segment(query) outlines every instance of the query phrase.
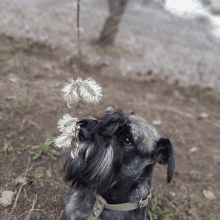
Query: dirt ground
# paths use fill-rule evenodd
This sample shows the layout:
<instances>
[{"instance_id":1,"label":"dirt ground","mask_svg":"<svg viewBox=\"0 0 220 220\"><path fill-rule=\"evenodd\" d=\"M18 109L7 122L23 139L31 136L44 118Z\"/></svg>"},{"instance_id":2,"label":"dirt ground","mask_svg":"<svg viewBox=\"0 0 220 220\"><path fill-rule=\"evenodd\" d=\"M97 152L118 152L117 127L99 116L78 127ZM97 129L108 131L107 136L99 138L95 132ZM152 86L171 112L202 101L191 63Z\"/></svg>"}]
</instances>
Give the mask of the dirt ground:
<instances>
[{"instance_id":1,"label":"dirt ground","mask_svg":"<svg viewBox=\"0 0 220 220\"><path fill-rule=\"evenodd\" d=\"M170 184L166 184L166 166L156 164L154 183L151 200L149 205L152 219L175 219L179 220L186 219L215 220L220 219L219 199L220 193L220 149L219 145L220 139L220 94L209 88L200 88L199 86L183 87L177 84L169 84L160 78L160 75L152 75L151 71L145 76L138 73L124 76L107 64L93 65L87 63L84 59L70 56L70 53L60 48L52 48L44 44L23 38L15 38L0 34L0 41L0 142L0 194L6 190L16 192L12 204L6 207L0 205L0 219L23 220L42 220L46 219L57 220L61 219L64 208L64 200L69 188L63 181L64 174L63 169L65 151L56 148L51 144L52 137L58 136L57 122L64 114L69 113L74 117L82 118L86 116L96 116L101 117L105 112L105 108L111 106L119 106L124 113L134 112L155 126L161 136L169 138L175 147L176 167L173 179ZM80 102L72 109L68 109L60 91L67 82L78 77L86 78L91 77L103 87L103 100L97 105ZM21 184L17 177L26 181Z\"/></svg>"}]
</instances>

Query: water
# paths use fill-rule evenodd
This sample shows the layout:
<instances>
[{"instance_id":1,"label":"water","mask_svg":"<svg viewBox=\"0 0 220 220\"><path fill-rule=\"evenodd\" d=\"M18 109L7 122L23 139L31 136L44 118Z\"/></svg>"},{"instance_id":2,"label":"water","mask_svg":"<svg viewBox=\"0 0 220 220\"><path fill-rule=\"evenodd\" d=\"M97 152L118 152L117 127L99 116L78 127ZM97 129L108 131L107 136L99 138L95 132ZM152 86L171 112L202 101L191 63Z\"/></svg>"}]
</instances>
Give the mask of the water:
<instances>
[{"instance_id":1,"label":"water","mask_svg":"<svg viewBox=\"0 0 220 220\"><path fill-rule=\"evenodd\" d=\"M101 62L105 61L121 71L125 75L130 71L139 72L144 74L150 70L155 74L160 74L161 77L169 76L170 80L178 79L182 85L197 84L220 89L220 50L219 27L219 17L212 16L198 1L192 0L167 0L166 4L163 9L159 8L154 4L146 6L142 5L142 0L131 0L122 18L116 40L116 45L115 49L119 56L100 56L97 51L87 43L91 38L98 37L108 13L107 0L80 0L80 28L81 48L83 53L91 63ZM78 48L77 39L76 17L77 13L77 0L0 0L0 31L16 36L30 37L36 40L42 40L65 48L75 54Z\"/></svg>"},{"instance_id":2,"label":"water","mask_svg":"<svg viewBox=\"0 0 220 220\"><path fill-rule=\"evenodd\" d=\"M166 0L166 2L165 9L169 11L173 14L178 16L182 18L189 19L194 19L199 16L203 16L204 18L208 19L210 23L212 28L211 27L210 33L214 35L220 43L220 17L214 16L206 9L203 7L201 3L197 0L183 0L185 1L179 0L180 1L174 0Z\"/></svg>"}]
</instances>

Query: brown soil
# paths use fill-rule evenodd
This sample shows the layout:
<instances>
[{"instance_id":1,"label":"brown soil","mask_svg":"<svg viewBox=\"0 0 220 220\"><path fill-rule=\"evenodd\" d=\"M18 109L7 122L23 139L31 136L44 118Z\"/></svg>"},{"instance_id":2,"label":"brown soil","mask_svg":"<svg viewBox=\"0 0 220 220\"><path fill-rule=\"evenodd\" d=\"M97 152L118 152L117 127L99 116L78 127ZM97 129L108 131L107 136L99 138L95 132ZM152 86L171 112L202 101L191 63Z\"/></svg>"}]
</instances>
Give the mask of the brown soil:
<instances>
[{"instance_id":1,"label":"brown soil","mask_svg":"<svg viewBox=\"0 0 220 220\"><path fill-rule=\"evenodd\" d=\"M220 151L219 147L220 137L220 94L209 88L202 89L198 86L190 87L182 87L177 84L170 84L149 72L146 77L139 74L127 75L123 78L119 72L107 65L102 64L95 66L88 64L83 58L71 57L68 52L60 48L52 48L44 44L27 39L16 39L0 34L0 72L1 76L0 87L0 159L0 193L5 190L16 192L12 205L6 207L0 206L0 219L22 220L26 219L46 219L57 220L61 218L64 207L64 200L69 188L63 181L64 151L57 149L51 144L48 150L41 154L36 160L32 159L39 153L39 145L49 137L58 135L57 122L64 114L69 113L76 117L81 118L85 116L103 116L105 107L118 105L125 114L131 111L144 118L152 124L154 120L161 120L161 125L154 125L162 137L168 137L175 147L176 167L173 179L170 184L166 184L166 167L158 164L156 166L154 184L150 206L152 219L190 219L215 220L220 219L219 199L220 193ZM75 79L79 77L86 78L93 77L103 89L103 100L97 105L92 105L80 101L72 110L67 107L60 90L71 78ZM27 184L22 185L13 181L21 175L27 177ZM209 199L204 196L204 190L211 190L217 198ZM51 159L51 150L57 150L59 154L56 160ZM171 210L166 213L174 213L171 217L162 217L166 209ZM207 118L199 115L204 112L209 114ZM199 151L193 152L189 150L196 146Z\"/></svg>"}]
</instances>

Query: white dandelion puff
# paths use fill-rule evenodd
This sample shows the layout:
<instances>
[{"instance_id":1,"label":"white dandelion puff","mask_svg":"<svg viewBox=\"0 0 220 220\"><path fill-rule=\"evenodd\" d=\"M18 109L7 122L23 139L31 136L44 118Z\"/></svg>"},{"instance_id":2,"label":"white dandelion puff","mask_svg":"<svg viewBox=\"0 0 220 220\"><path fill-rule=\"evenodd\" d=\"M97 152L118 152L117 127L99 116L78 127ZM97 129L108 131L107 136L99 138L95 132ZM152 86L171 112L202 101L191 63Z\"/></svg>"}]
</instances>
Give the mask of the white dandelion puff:
<instances>
[{"instance_id":1,"label":"white dandelion puff","mask_svg":"<svg viewBox=\"0 0 220 220\"><path fill-rule=\"evenodd\" d=\"M101 100L102 94L102 89L92 78L88 78L88 79L83 81L80 86L79 88L80 92L80 96L86 101L89 102L96 103Z\"/></svg>"},{"instance_id":2,"label":"white dandelion puff","mask_svg":"<svg viewBox=\"0 0 220 220\"><path fill-rule=\"evenodd\" d=\"M71 147L71 143L73 138L73 136L69 134L63 134L61 135L54 140L54 145L60 148L69 148Z\"/></svg>"},{"instance_id":3,"label":"white dandelion puff","mask_svg":"<svg viewBox=\"0 0 220 220\"><path fill-rule=\"evenodd\" d=\"M60 132L65 133L71 133L75 131L76 123L78 122L78 118L74 118L69 115L70 114L65 114L62 119L61 118L58 122L58 126L57 126Z\"/></svg>"},{"instance_id":4,"label":"white dandelion puff","mask_svg":"<svg viewBox=\"0 0 220 220\"><path fill-rule=\"evenodd\" d=\"M63 133L68 134L70 134L75 137L75 124L73 123L71 124L65 128Z\"/></svg>"},{"instance_id":5,"label":"white dandelion puff","mask_svg":"<svg viewBox=\"0 0 220 220\"><path fill-rule=\"evenodd\" d=\"M76 83L73 79L72 82L64 87L62 90L64 99L67 101L68 107L72 108L69 106L75 102L79 101L79 96L77 92L77 81Z\"/></svg>"},{"instance_id":6,"label":"white dandelion puff","mask_svg":"<svg viewBox=\"0 0 220 220\"><path fill-rule=\"evenodd\" d=\"M62 90L64 99L67 101L67 106L71 108L71 104L80 100L80 98L86 101L87 102L96 103L101 100L102 94L102 89L92 78L88 78L88 79L83 81L82 78L79 78L75 81L72 79L71 83L65 86ZM73 144L73 148L76 148L71 151L71 155L74 159L78 154L79 153L78 140L78 133L80 129L80 127L78 123L78 118L74 118L69 115L70 114L65 114L62 119L59 120L57 126L59 130L62 134L54 140L54 145L61 148L67 148L71 147L72 141L72 140L75 136L75 144ZM92 117L89 119L98 120L96 119Z\"/></svg>"},{"instance_id":7,"label":"white dandelion puff","mask_svg":"<svg viewBox=\"0 0 220 220\"><path fill-rule=\"evenodd\" d=\"M92 78L88 78L88 79L83 81L82 78L78 78L75 82L72 78L72 82L64 87L62 90L64 99L67 101L67 105L71 108L71 104L75 103L73 102L78 102L80 98L88 102L96 103L101 100L102 94L102 89ZM80 93L80 97L78 94L78 89Z\"/></svg>"}]
</instances>

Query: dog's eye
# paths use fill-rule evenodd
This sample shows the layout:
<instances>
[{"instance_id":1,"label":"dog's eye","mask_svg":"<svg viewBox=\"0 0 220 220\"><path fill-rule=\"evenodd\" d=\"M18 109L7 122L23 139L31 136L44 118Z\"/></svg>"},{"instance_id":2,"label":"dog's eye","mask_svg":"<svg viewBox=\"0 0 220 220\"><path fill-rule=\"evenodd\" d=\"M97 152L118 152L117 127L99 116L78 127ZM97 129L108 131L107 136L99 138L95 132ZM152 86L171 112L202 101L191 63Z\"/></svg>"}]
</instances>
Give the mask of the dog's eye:
<instances>
[{"instance_id":1,"label":"dog's eye","mask_svg":"<svg viewBox=\"0 0 220 220\"><path fill-rule=\"evenodd\" d=\"M119 130L120 135L124 133L123 132L124 128L122 126Z\"/></svg>"},{"instance_id":2,"label":"dog's eye","mask_svg":"<svg viewBox=\"0 0 220 220\"><path fill-rule=\"evenodd\" d=\"M123 137L125 138L122 138L123 143L126 145L131 145L131 142L129 138L127 137Z\"/></svg>"}]
</instances>

